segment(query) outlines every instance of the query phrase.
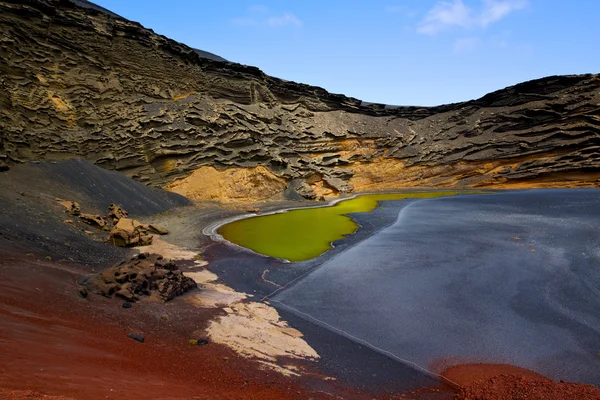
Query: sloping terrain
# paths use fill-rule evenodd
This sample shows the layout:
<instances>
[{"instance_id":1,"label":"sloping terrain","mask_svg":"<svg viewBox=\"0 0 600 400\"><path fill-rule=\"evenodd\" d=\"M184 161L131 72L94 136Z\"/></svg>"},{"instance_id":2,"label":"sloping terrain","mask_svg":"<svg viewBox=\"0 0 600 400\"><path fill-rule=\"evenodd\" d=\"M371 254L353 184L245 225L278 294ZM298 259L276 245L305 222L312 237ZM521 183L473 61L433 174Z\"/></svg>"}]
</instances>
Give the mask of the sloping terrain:
<instances>
[{"instance_id":1,"label":"sloping terrain","mask_svg":"<svg viewBox=\"0 0 600 400\"><path fill-rule=\"evenodd\" d=\"M164 212L173 208L187 205L191 202L181 196L142 184L114 171L107 171L86 161L78 160L66 160L59 162L29 163L18 165L6 172L0 173L0 251L9 250L46 256L54 260L60 260L104 267L121 260L129 254L130 250L105 243L108 232L96 229L65 212L65 207L58 200L78 202L81 207L81 212L104 215L110 203L117 203L129 211L133 217L141 217Z\"/></svg>"},{"instance_id":2,"label":"sloping terrain","mask_svg":"<svg viewBox=\"0 0 600 400\"><path fill-rule=\"evenodd\" d=\"M206 168L216 168L211 185L218 187L229 179L225 168L244 168L250 184L257 188L254 198L273 198L273 193L281 193L286 184L308 198L342 192L386 189L409 186L596 186L600 177L598 154L600 123L600 75L550 77L513 86L472 101L436 107L388 107L326 92L320 88L268 77L257 68L200 57L197 51L102 9L78 6L67 0L0 0L0 143L0 162L3 168L29 160L83 158L105 168L118 170L137 180L157 186L169 185L170 189L196 199L227 197L212 194L209 198L203 191ZM260 189L266 181L269 188L265 197ZM201 168L200 175L190 175Z\"/></svg>"}]
</instances>

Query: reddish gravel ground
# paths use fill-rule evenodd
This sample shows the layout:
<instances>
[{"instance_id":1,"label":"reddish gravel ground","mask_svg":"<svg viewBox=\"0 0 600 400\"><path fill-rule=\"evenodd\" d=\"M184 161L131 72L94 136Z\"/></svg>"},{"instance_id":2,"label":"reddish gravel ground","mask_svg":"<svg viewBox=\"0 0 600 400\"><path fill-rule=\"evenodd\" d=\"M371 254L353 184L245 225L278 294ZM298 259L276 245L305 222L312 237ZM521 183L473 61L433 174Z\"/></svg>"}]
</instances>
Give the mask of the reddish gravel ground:
<instances>
[{"instance_id":1,"label":"reddish gravel ground","mask_svg":"<svg viewBox=\"0 0 600 400\"><path fill-rule=\"evenodd\" d=\"M44 395L30 391L23 391L1 390L0 388L0 399L21 400L74 400L74 399L61 396L52 396Z\"/></svg>"},{"instance_id":2,"label":"reddish gravel ground","mask_svg":"<svg viewBox=\"0 0 600 400\"><path fill-rule=\"evenodd\" d=\"M221 345L191 346L187 343L189 338L198 336L206 322L216 311L196 309L179 297L166 305L149 302L136 303L131 309L123 309L120 302L92 295L86 300L78 296L75 283L85 267L49 262L12 253L1 252L0 260L0 399L32 400L157 399L273 400L282 399L377 399L372 393L360 393L321 379L316 370L300 380L287 378L277 373L259 370L253 362L240 357ZM467 364L447 368L442 374L460 386L457 395L441 387L384 398L402 399L431 398L438 400L506 400L510 399L545 400L564 400L569 399L600 400L600 389L588 385L554 382L530 371L504 365ZM128 332L141 332L147 337L143 345L126 337Z\"/></svg>"},{"instance_id":3,"label":"reddish gravel ground","mask_svg":"<svg viewBox=\"0 0 600 400\"><path fill-rule=\"evenodd\" d=\"M520 399L527 400L600 400L600 389L594 386L562 382L557 382L544 378L535 378L526 376L512 375L500 375L493 378L476 382L461 391L455 396L455 400L516 400Z\"/></svg>"},{"instance_id":4,"label":"reddish gravel ground","mask_svg":"<svg viewBox=\"0 0 600 400\"><path fill-rule=\"evenodd\" d=\"M179 298L165 305L147 302L137 303L130 309L122 309L121 302L93 295L86 299L79 298L75 283L80 274L73 267L10 254L0 254L0 389L0 399L43 399L40 394L87 400L102 399L309 399L329 399L334 397L324 391L349 399L371 398L322 380L317 376L300 381L284 377L278 373L259 370L254 362L242 358L221 345L189 346L188 341L198 329L202 328L212 313L195 308ZM125 336L130 332L145 333L145 343L139 343Z\"/></svg>"},{"instance_id":5,"label":"reddish gravel ground","mask_svg":"<svg viewBox=\"0 0 600 400\"><path fill-rule=\"evenodd\" d=\"M600 400L600 389L594 386L575 383L556 382L534 372L524 369L509 365L495 364L465 364L451 367L442 372L443 376L460 386L459 392L455 395L454 400Z\"/></svg>"}]
</instances>

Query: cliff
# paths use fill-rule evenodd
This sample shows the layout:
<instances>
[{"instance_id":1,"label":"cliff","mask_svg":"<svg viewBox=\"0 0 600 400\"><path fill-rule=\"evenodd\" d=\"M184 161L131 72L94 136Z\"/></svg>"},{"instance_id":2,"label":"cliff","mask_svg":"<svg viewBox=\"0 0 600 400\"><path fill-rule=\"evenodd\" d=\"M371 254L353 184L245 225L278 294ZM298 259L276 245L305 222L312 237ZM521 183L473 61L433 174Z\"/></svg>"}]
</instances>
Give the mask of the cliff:
<instances>
[{"instance_id":1,"label":"cliff","mask_svg":"<svg viewBox=\"0 0 600 400\"><path fill-rule=\"evenodd\" d=\"M0 169L31 160L82 158L155 186L166 187L195 199L241 200L275 198L287 187L309 198L341 192L389 189L418 186L443 187L599 186L600 171L600 75L555 76L527 82L491 93L477 100L436 107L390 107L329 93L323 89L270 77L256 68L223 61L220 57L190 48L100 8L82 7L67 0L0 0Z\"/></svg>"}]
</instances>

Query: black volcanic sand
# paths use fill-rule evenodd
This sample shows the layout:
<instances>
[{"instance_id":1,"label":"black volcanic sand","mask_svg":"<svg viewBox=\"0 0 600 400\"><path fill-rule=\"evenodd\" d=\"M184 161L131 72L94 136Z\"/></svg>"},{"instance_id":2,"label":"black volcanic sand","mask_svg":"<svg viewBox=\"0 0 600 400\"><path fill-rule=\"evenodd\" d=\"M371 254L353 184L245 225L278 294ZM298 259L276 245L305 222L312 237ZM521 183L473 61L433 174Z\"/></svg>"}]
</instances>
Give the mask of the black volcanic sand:
<instances>
[{"instance_id":1,"label":"black volcanic sand","mask_svg":"<svg viewBox=\"0 0 600 400\"><path fill-rule=\"evenodd\" d=\"M398 221L357 244L358 237L349 239L354 245L324 260L318 268L272 298L272 304L306 321L322 326L356 342L369 345L426 368L450 362L507 363L530 369L552 378L600 385L600 314L600 189L569 189L565 190L540 190L454 197L415 201L407 206L390 204L383 210L361 216L373 222L379 221L378 214L401 210ZM397 374L396 379L403 380L403 374Z\"/></svg>"},{"instance_id":2,"label":"black volcanic sand","mask_svg":"<svg viewBox=\"0 0 600 400\"><path fill-rule=\"evenodd\" d=\"M109 205L114 202L126 209L133 218L140 218L191 204L185 197L148 186L134 181L120 173L103 169L83 160L69 160L65 161L28 163L15 166L8 171L0 173L0 250L4 249L50 257L54 260L61 260L99 267L104 267L121 260L131 254L131 250L108 245L102 242L107 237L107 232L96 230L65 213L65 208L57 202L56 198L79 202L82 213L88 213L105 215ZM83 230L93 231L94 235L84 235ZM71 220L74 224L66 224L64 220Z\"/></svg>"}]
</instances>

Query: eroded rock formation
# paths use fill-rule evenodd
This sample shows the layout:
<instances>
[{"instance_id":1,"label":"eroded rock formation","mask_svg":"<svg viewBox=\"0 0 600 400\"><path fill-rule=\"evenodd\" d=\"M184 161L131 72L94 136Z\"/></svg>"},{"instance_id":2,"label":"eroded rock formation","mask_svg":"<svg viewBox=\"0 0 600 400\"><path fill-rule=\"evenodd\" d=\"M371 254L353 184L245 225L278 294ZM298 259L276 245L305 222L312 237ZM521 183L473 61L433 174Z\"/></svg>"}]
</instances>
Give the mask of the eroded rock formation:
<instances>
[{"instance_id":1,"label":"eroded rock formation","mask_svg":"<svg viewBox=\"0 0 600 400\"><path fill-rule=\"evenodd\" d=\"M151 296L154 292L164 301L170 300L177 296L197 287L196 281L182 274L177 265L170 261L164 260L162 255L143 253L133 258L108 268L97 274L84 279L80 287L84 289L84 293L91 292L108 297L116 296L131 302L137 301L142 296Z\"/></svg>"},{"instance_id":2,"label":"eroded rock formation","mask_svg":"<svg viewBox=\"0 0 600 400\"><path fill-rule=\"evenodd\" d=\"M157 186L167 187L196 199L240 200L272 198L289 183L307 198L358 190L389 189L407 186L503 187L508 186L594 186L600 177L600 75L556 76L520 84L484 96L478 100L436 107L388 107L326 92L320 88L268 77L257 68L203 58L195 50L145 29L140 25L94 8L82 8L66 0L0 0L0 170L14 163L42 159L84 158L106 168L118 170L136 179ZM238 183L230 176L237 171Z\"/></svg>"}]
</instances>

